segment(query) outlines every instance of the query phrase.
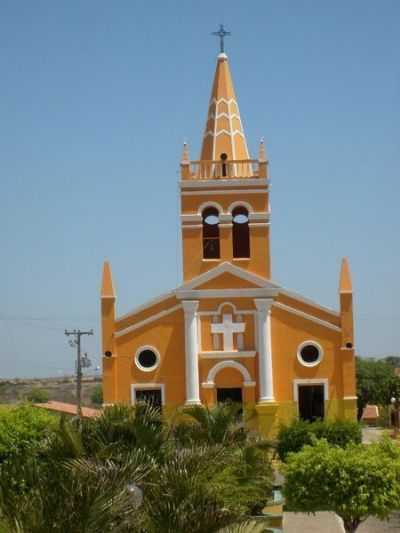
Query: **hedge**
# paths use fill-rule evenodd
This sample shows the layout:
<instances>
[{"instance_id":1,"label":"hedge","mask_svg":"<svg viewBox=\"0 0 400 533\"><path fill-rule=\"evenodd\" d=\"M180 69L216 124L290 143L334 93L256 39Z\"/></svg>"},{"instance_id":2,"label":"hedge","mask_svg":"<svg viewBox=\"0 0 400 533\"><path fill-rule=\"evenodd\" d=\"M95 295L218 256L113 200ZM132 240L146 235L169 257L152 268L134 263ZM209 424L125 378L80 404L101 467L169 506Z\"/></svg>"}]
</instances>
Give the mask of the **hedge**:
<instances>
[{"instance_id":1,"label":"hedge","mask_svg":"<svg viewBox=\"0 0 400 533\"><path fill-rule=\"evenodd\" d=\"M307 444L311 446L316 439L326 439L329 444L338 446L343 448L350 443L361 444L362 438L361 427L359 423L347 420L327 421L321 421L311 422L299 420L287 426L281 426L278 435L277 450L280 460L285 461L289 453L298 452Z\"/></svg>"}]
</instances>

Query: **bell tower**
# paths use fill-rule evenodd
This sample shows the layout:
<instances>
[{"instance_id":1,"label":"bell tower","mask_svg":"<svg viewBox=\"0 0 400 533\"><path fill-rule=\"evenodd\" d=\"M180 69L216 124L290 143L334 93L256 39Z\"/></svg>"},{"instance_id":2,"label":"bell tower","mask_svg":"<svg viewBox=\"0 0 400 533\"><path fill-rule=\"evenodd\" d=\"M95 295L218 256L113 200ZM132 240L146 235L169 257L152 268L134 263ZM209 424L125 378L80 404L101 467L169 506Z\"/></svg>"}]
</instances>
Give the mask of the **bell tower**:
<instances>
[{"instance_id":1,"label":"bell tower","mask_svg":"<svg viewBox=\"0 0 400 533\"><path fill-rule=\"evenodd\" d=\"M180 184L181 206L181 219L183 254L183 273L185 282L227 261L262 277L270 279L270 248L269 244L270 220L268 163L264 142L260 142L258 158L254 160L250 157L229 66L228 58L223 49L223 39L220 33L227 34L222 28L215 34L221 37L221 51L217 58L217 64L211 93L199 160L191 161L188 144L184 144L181 162L181 179Z\"/></svg>"}]
</instances>

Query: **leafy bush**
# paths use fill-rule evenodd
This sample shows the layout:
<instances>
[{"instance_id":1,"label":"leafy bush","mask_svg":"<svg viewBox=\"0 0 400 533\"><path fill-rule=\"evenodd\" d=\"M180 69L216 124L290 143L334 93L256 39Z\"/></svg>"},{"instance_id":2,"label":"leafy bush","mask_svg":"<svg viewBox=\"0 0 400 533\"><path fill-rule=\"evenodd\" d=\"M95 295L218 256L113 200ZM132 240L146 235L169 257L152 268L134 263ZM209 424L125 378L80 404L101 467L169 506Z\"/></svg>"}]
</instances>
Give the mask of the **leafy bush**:
<instances>
[{"instance_id":1,"label":"leafy bush","mask_svg":"<svg viewBox=\"0 0 400 533\"><path fill-rule=\"evenodd\" d=\"M57 417L37 408L27 405L24 405L16 407L0 409L0 463L27 450L31 450L33 446L39 444L49 433L56 426Z\"/></svg>"},{"instance_id":2,"label":"leafy bush","mask_svg":"<svg viewBox=\"0 0 400 533\"><path fill-rule=\"evenodd\" d=\"M43 388L35 387L30 390L26 396L27 401L34 403L45 403L49 401L49 396L48 392L44 389Z\"/></svg>"},{"instance_id":3,"label":"leafy bush","mask_svg":"<svg viewBox=\"0 0 400 533\"><path fill-rule=\"evenodd\" d=\"M278 434L278 442L277 449L280 460L285 461L289 453L294 452L298 452L302 449L304 445L311 445L317 439L326 439L329 443L343 448L350 443L360 444L362 440L361 426L356 422L346 420L328 421L321 421L311 422L299 420L294 422L288 426L282 426Z\"/></svg>"},{"instance_id":4,"label":"leafy bush","mask_svg":"<svg viewBox=\"0 0 400 533\"><path fill-rule=\"evenodd\" d=\"M177 423L172 429L157 410L144 403L137 403L135 407L119 405L106 408L99 418L78 420L61 417L59 425L48 434L44 430L35 448L22 455L12 456L0 466L0 513L10 530L28 531L32 533L73 531L77 533L98 531L98 524L102 523L102 531L119 532L134 531L150 533L190 533L216 532L229 525L247 520L249 515L260 512L271 494L272 471L268 444L251 435L238 422L234 410L218 407L186 418L184 430L180 431ZM31 407L29 412L49 416ZM138 491L142 499L138 504ZM201 435L197 442L195 435Z\"/></svg>"},{"instance_id":5,"label":"leafy bush","mask_svg":"<svg viewBox=\"0 0 400 533\"><path fill-rule=\"evenodd\" d=\"M103 393L102 386L103 385L99 384L94 387L94 388L91 394L91 400L92 404L100 406L102 406L103 402Z\"/></svg>"},{"instance_id":6,"label":"leafy bush","mask_svg":"<svg viewBox=\"0 0 400 533\"><path fill-rule=\"evenodd\" d=\"M343 519L345 532L354 533L360 524L370 516L383 519L400 506L400 448L388 440L367 446L350 444L343 448L329 445L326 440L319 440L312 446L306 446L298 453L289 455L285 471L286 480L284 490L287 505L292 511L312 513L323 510L333 511Z\"/></svg>"}]
</instances>

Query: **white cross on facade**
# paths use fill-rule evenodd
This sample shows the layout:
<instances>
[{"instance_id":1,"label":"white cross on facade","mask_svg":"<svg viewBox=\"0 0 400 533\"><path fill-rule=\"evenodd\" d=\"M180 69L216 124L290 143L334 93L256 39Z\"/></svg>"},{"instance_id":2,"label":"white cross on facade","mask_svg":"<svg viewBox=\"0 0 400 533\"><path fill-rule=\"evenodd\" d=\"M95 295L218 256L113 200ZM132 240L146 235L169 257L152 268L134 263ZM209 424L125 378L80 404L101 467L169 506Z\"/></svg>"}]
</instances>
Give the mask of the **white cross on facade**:
<instances>
[{"instance_id":1,"label":"white cross on facade","mask_svg":"<svg viewBox=\"0 0 400 533\"><path fill-rule=\"evenodd\" d=\"M211 333L223 334L223 341L224 351L233 351L233 333L243 333L245 330L245 323L234 323L231 314L223 314L223 319L222 323L211 324Z\"/></svg>"}]
</instances>

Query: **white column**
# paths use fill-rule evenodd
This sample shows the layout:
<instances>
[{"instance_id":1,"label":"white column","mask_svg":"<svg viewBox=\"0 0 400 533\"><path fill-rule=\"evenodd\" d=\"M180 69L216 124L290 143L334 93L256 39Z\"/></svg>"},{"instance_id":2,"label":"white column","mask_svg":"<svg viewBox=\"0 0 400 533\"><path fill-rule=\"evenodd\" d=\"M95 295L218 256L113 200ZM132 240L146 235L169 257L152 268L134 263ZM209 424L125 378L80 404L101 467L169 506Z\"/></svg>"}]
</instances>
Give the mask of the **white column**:
<instances>
[{"instance_id":1,"label":"white column","mask_svg":"<svg viewBox=\"0 0 400 533\"><path fill-rule=\"evenodd\" d=\"M271 344L271 307L274 299L256 299L254 300L257 310L256 314L257 320L257 347L259 358L259 387L260 395L259 402L269 402L274 401L273 380L272 355Z\"/></svg>"},{"instance_id":2,"label":"white column","mask_svg":"<svg viewBox=\"0 0 400 533\"><path fill-rule=\"evenodd\" d=\"M199 301L182 301L184 313L185 325L185 365L186 387L186 405L200 404L199 387L198 351L197 311Z\"/></svg>"}]
</instances>

